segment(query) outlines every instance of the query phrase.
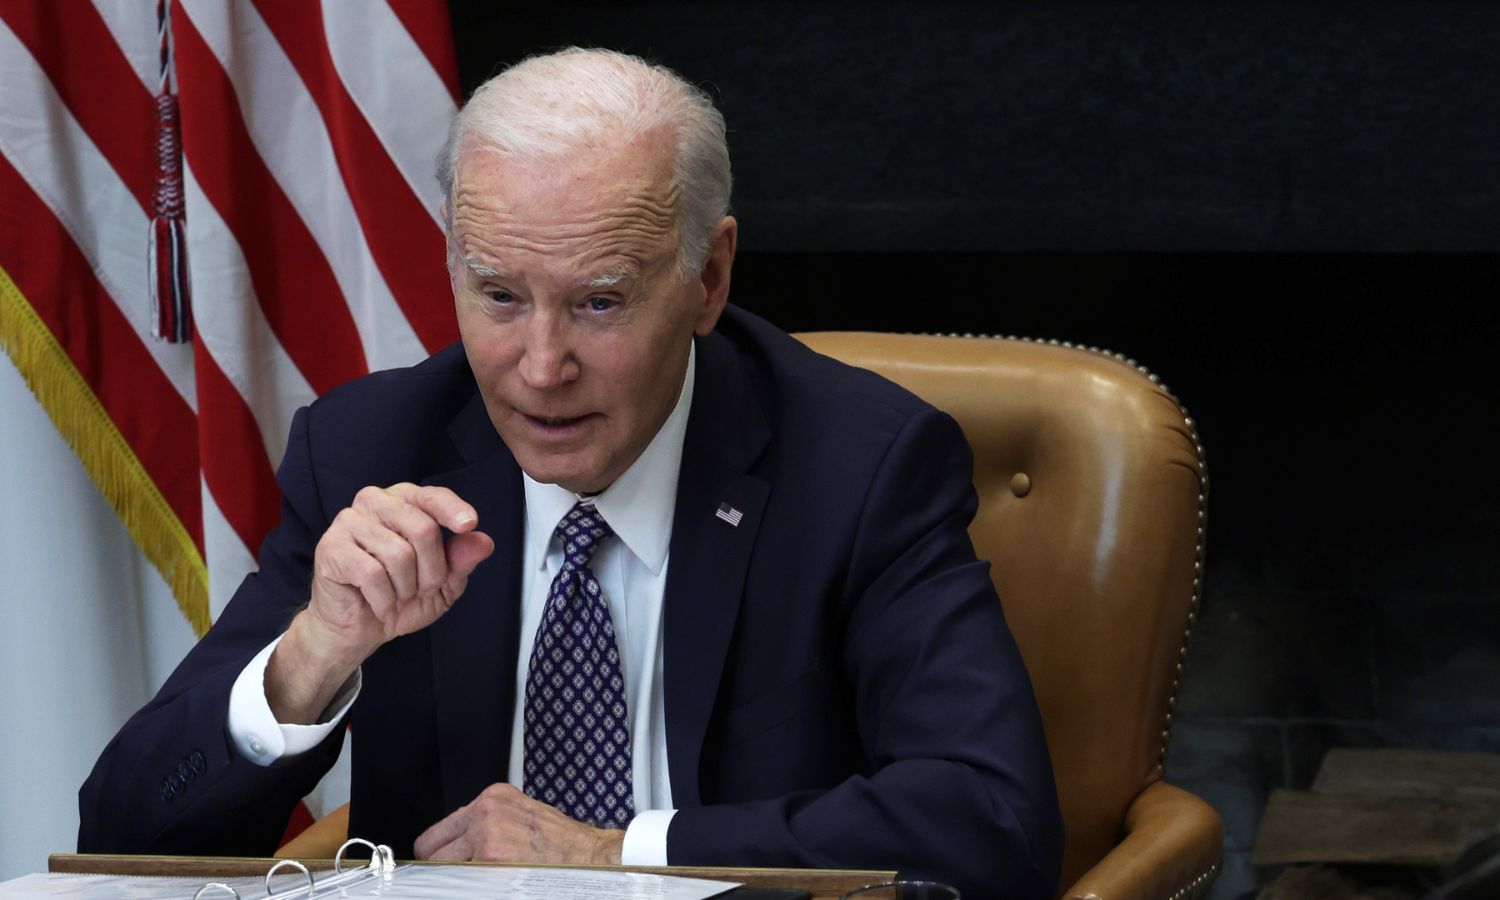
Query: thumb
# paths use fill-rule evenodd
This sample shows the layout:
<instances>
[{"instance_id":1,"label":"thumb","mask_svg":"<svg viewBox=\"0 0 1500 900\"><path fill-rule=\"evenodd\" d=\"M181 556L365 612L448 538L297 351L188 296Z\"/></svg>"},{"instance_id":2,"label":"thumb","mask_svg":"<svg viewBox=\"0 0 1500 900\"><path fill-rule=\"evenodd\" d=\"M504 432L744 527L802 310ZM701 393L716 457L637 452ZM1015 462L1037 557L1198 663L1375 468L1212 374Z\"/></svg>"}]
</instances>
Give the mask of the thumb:
<instances>
[{"instance_id":1,"label":"thumb","mask_svg":"<svg viewBox=\"0 0 1500 900\"><path fill-rule=\"evenodd\" d=\"M466 579L480 563L491 555L495 547L493 539L483 532L473 531L455 535L446 544L446 554L450 578Z\"/></svg>"}]
</instances>

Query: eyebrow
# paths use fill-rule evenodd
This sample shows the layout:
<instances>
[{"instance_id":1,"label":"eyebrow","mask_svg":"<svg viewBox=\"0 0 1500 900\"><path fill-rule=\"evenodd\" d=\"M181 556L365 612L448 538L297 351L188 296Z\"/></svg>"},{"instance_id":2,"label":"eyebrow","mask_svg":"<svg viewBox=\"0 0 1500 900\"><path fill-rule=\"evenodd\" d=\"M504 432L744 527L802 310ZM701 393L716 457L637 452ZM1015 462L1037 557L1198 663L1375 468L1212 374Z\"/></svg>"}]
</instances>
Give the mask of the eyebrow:
<instances>
[{"instance_id":1,"label":"eyebrow","mask_svg":"<svg viewBox=\"0 0 1500 900\"><path fill-rule=\"evenodd\" d=\"M465 258L464 261L466 267L477 276L484 278L488 278L505 277L505 273L474 258Z\"/></svg>"},{"instance_id":2,"label":"eyebrow","mask_svg":"<svg viewBox=\"0 0 1500 900\"><path fill-rule=\"evenodd\" d=\"M638 267L632 263L622 263L615 266L588 282L588 286L598 288L611 287L626 279L634 277L638 274Z\"/></svg>"},{"instance_id":3,"label":"eyebrow","mask_svg":"<svg viewBox=\"0 0 1500 900\"><path fill-rule=\"evenodd\" d=\"M631 262L625 262L614 266L587 282L587 286L595 288L611 287L623 281L638 276L638 266ZM475 275L482 278L505 278L510 277L507 273L474 258L464 258L464 265Z\"/></svg>"}]
</instances>

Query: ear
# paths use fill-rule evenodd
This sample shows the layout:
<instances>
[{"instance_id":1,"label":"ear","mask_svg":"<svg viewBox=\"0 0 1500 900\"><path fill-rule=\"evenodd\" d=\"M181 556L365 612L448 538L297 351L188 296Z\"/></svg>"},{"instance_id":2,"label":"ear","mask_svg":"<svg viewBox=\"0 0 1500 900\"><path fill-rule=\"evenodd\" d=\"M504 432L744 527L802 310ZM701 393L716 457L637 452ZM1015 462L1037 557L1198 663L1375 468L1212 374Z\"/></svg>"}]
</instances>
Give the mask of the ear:
<instances>
[{"instance_id":1,"label":"ear","mask_svg":"<svg viewBox=\"0 0 1500 900\"><path fill-rule=\"evenodd\" d=\"M703 306L695 326L695 334L705 336L713 330L727 302L730 287L731 271L737 244L737 221L732 217L725 217L715 228L710 241L709 251L699 278L704 290Z\"/></svg>"}]
</instances>

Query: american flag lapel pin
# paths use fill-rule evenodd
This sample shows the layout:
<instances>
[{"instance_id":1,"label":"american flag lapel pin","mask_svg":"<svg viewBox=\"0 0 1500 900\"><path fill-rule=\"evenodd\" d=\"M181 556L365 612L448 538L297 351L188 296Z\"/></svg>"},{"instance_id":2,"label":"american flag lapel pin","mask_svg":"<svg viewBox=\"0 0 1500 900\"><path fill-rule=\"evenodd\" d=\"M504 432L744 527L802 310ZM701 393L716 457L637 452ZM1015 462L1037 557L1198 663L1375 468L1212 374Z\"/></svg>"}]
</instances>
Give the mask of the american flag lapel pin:
<instances>
[{"instance_id":1,"label":"american flag lapel pin","mask_svg":"<svg viewBox=\"0 0 1500 900\"><path fill-rule=\"evenodd\" d=\"M716 517L735 527L739 525L743 517L743 513L739 510L726 502L721 502L718 507L715 513Z\"/></svg>"}]
</instances>

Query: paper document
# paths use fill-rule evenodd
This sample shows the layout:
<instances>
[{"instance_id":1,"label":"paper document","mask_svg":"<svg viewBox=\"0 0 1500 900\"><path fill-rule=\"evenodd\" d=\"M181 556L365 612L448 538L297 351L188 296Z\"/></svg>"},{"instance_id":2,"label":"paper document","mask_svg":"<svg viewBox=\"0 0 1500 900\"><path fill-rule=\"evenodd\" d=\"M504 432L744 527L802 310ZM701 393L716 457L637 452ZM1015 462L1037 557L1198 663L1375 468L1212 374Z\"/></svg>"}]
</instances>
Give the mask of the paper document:
<instances>
[{"instance_id":1,"label":"paper document","mask_svg":"<svg viewBox=\"0 0 1500 900\"><path fill-rule=\"evenodd\" d=\"M400 865L388 877L364 868L340 876L320 872L312 892L308 892L305 876L284 870L273 880L274 900L326 897L443 898L461 897L542 900L703 900L739 886L728 882L629 872L578 869L421 865ZM244 900L266 897L263 877L205 878L38 873L0 883L0 898L29 897L72 898L76 900L152 900L174 898L188 899L207 882L222 882L231 888ZM225 900L234 896L225 890L204 891L201 900Z\"/></svg>"}]
</instances>

